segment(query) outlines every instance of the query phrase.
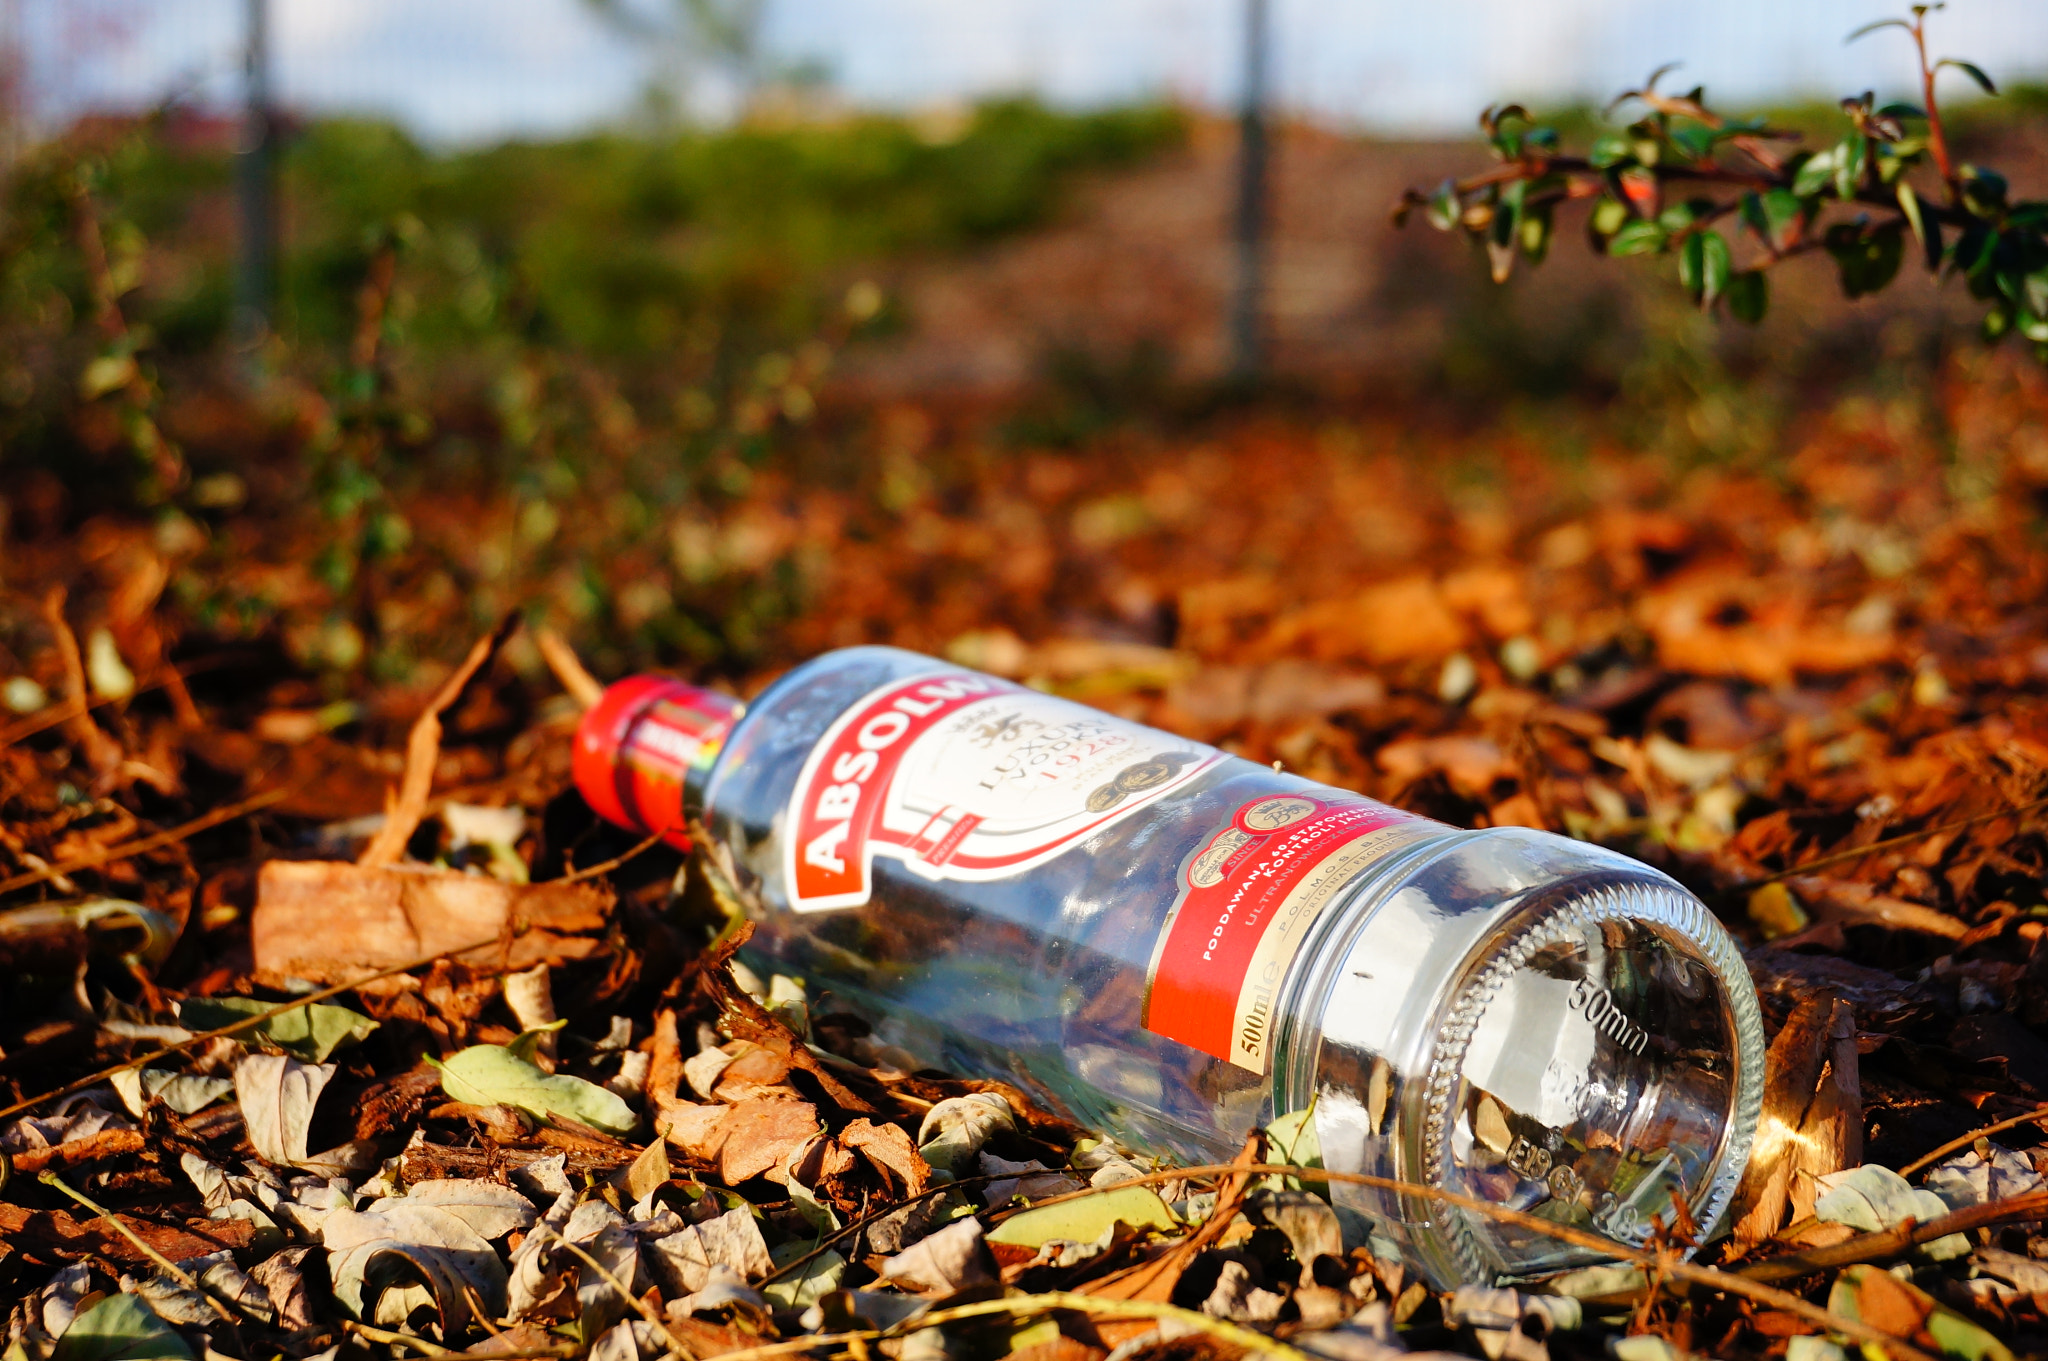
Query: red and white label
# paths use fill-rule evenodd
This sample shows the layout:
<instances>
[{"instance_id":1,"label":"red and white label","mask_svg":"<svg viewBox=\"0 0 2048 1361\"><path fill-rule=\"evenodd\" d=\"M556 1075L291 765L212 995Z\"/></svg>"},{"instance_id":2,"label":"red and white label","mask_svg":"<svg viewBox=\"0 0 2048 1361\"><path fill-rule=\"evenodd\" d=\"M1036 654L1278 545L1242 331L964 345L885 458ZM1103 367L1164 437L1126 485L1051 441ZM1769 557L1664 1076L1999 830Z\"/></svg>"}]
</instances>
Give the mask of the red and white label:
<instances>
[{"instance_id":1,"label":"red and white label","mask_svg":"<svg viewBox=\"0 0 2048 1361\"><path fill-rule=\"evenodd\" d=\"M1439 826L1417 816L1356 796L1320 791L1314 796L1281 793L1248 801L1182 864L1180 894L1161 932L1150 969L1143 1024L1146 1029L1261 1075L1269 1069L1277 990L1317 918L1365 866Z\"/></svg>"},{"instance_id":2,"label":"red and white label","mask_svg":"<svg viewBox=\"0 0 2048 1361\"><path fill-rule=\"evenodd\" d=\"M1211 749L992 677L961 671L891 683L867 695L839 717L812 751L796 783L786 820L785 880L795 911L859 906L870 899L873 857L892 857L914 872L934 880L983 881L1005 878L1039 865L1193 779L1224 758Z\"/></svg>"}]
</instances>

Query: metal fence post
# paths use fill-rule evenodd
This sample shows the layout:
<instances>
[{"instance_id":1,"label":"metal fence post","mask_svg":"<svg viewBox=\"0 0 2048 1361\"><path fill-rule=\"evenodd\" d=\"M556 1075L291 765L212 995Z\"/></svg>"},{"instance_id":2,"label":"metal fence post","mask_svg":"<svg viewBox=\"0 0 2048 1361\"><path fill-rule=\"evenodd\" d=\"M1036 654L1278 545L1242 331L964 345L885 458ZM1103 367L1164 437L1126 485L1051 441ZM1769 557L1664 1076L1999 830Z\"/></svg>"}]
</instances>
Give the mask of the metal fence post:
<instances>
[{"instance_id":1,"label":"metal fence post","mask_svg":"<svg viewBox=\"0 0 2048 1361\"><path fill-rule=\"evenodd\" d=\"M1236 270L1229 324L1231 376L1246 381L1256 376L1262 365L1261 311L1267 215L1267 168L1268 154L1266 114L1270 12L1268 0L1245 0L1242 94L1240 112L1240 139L1234 231Z\"/></svg>"},{"instance_id":2,"label":"metal fence post","mask_svg":"<svg viewBox=\"0 0 2048 1361\"><path fill-rule=\"evenodd\" d=\"M237 155L236 173L240 234L235 282L233 338L246 378L260 378L263 345L270 334L276 247L274 120L269 81L269 0L246 0L243 64L245 109L241 143Z\"/></svg>"}]
</instances>

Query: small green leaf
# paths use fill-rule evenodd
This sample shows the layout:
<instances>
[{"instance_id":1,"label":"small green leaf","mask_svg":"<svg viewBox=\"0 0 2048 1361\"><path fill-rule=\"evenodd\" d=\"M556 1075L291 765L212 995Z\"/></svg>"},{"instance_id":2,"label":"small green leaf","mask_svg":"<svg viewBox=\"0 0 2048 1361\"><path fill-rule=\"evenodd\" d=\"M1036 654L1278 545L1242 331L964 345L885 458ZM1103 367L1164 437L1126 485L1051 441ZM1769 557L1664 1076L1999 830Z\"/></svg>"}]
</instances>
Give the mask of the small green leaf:
<instances>
[{"instance_id":1,"label":"small green leaf","mask_svg":"<svg viewBox=\"0 0 2048 1361\"><path fill-rule=\"evenodd\" d=\"M313 1004L288 1010L237 1033L241 1036L258 1038L304 1062L322 1063L338 1048L358 1043L379 1027L377 1022L349 1008L326 1004ZM188 1029L201 1032L214 1030L272 1009L276 1003L235 996L184 999L178 1006L179 1023Z\"/></svg>"},{"instance_id":2,"label":"small green leaf","mask_svg":"<svg viewBox=\"0 0 2048 1361\"><path fill-rule=\"evenodd\" d=\"M1867 170L1869 146L1868 139L1860 136L1846 138L1835 149L1833 183L1837 197L1846 201L1855 198Z\"/></svg>"},{"instance_id":3,"label":"small green leaf","mask_svg":"<svg viewBox=\"0 0 2048 1361\"><path fill-rule=\"evenodd\" d=\"M544 1025L524 1030L505 1046L508 1053L525 1063L534 1064L540 1041L543 1037L561 1030L566 1024L565 1020L559 1019Z\"/></svg>"},{"instance_id":4,"label":"small green leaf","mask_svg":"<svg viewBox=\"0 0 2048 1361\"><path fill-rule=\"evenodd\" d=\"M1973 63L1963 60L1950 58L1936 62L1936 70L1946 67L1957 69L1966 74L1988 94L1995 96L1999 93L1990 77L1979 67Z\"/></svg>"},{"instance_id":5,"label":"small green leaf","mask_svg":"<svg viewBox=\"0 0 2048 1361\"><path fill-rule=\"evenodd\" d=\"M1431 225L1441 231L1450 231L1458 225L1461 212L1455 181L1446 178L1429 201L1426 216Z\"/></svg>"},{"instance_id":6,"label":"small green leaf","mask_svg":"<svg viewBox=\"0 0 2048 1361\"><path fill-rule=\"evenodd\" d=\"M1324 1166L1312 1101L1310 1106L1278 1116L1266 1126L1267 1140L1272 1161L1305 1168L1320 1168Z\"/></svg>"},{"instance_id":7,"label":"small green leaf","mask_svg":"<svg viewBox=\"0 0 2048 1361\"><path fill-rule=\"evenodd\" d=\"M1685 238L1678 252L1678 273L1681 286L1698 301L1703 289L1704 260L1703 234L1692 234Z\"/></svg>"},{"instance_id":8,"label":"small green leaf","mask_svg":"<svg viewBox=\"0 0 2048 1361\"><path fill-rule=\"evenodd\" d=\"M1918 196L1910 184L1902 181L1897 186L1896 195L1900 208L1908 223L1916 240L1924 245L1926 240L1925 226Z\"/></svg>"},{"instance_id":9,"label":"small green leaf","mask_svg":"<svg viewBox=\"0 0 2048 1361\"><path fill-rule=\"evenodd\" d=\"M1895 277L1903 258L1903 232L1897 224L1891 224L1866 232L1855 223L1842 223L1830 228L1825 239L1827 249L1836 262L1844 294L1853 299L1882 290Z\"/></svg>"},{"instance_id":10,"label":"small green leaf","mask_svg":"<svg viewBox=\"0 0 2048 1361\"><path fill-rule=\"evenodd\" d=\"M638 1117L622 1098L607 1089L575 1076L547 1073L506 1046L478 1045L461 1050L444 1061L426 1060L439 1070L442 1089L451 1099L474 1105L506 1104L541 1118L566 1117L612 1135L626 1135L638 1125Z\"/></svg>"},{"instance_id":11,"label":"small green leaf","mask_svg":"<svg viewBox=\"0 0 2048 1361\"><path fill-rule=\"evenodd\" d=\"M1767 312L1769 297L1768 276L1762 270L1747 270L1731 275L1725 294L1730 313L1739 320L1752 324L1760 322Z\"/></svg>"},{"instance_id":12,"label":"small green leaf","mask_svg":"<svg viewBox=\"0 0 2048 1361\"><path fill-rule=\"evenodd\" d=\"M1492 279L1497 284L1505 283L1511 273L1522 210L1528 187L1527 181L1517 180L1506 186L1500 193L1500 206L1488 225L1485 241Z\"/></svg>"},{"instance_id":13,"label":"small green leaf","mask_svg":"<svg viewBox=\"0 0 2048 1361\"><path fill-rule=\"evenodd\" d=\"M1603 196L1596 204L1589 218L1589 227L1599 237L1611 237L1630 220L1631 216L1628 206L1614 197Z\"/></svg>"},{"instance_id":14,"label":"small green leaf","mask_svg":"<svg viewBox=\"0 0 2048 1361\"><path fill-rule=\"evenodd\" d=\"M1684 201L1667 206L1657 217L1658 224L1667 232L1674 233L1683 231L1694 224L1699 218L1703 205L1696 201Z\"/></svg>"},{"instance_id":15,"label":"small green leaf","mask_svg":"<svg viewBox=\"0 0 2048 1361\"><path fill-rule=\"evenodd\" d=\"M1688 123L1672 129L1668 135L1668 140L1688 159L1697 161L1705 159L1712 154L1715 138L1713 130L1697 125Z\"/></svg>"},{"instance_id":16,"label":"small green leaf","mask_svg":"<svg viewBox=\"0 0 2048 1361\"><path fill-rule=\"evenodd\" d=\"M1802 199L1809 198L1823 191L1834 179L1839 147L1813 154L1798 162L1791 186L1792 194Z\"/></svg>"},{"instance_id":17,"label":"small green leaf","mask_svg":"<svg viewBox=\"0 0 2048 1361\"><path fill-rule=\"evenodd\" d=\"M1876 21L1864 24L1851 32L1845 40L1845 44L1851 43L1869 34L1883 29L1896 27L1911 32L1913 27L1905 20L1896 18Z\"/></svg>"},{"instance_id":18,"label":"small green leaf","mask_svg":"<svg viewBox=\"0 0 2048 1361\"><path fill-rule=\"evenodd\" d=\"M1956 268L1975 281L1987 271L1995 260L1999 236L1983 224L1972 224L1964 229L1954 248L1954 260Z\"/></svg>"},{"instance_id":19,"label":"small green leaf","mask_svg":"<svg viewBox=\"0 0 2048 1361\"><path fill-rule=\"evenodd\" d=\"M990 1242L1035 1249L1047 1241L1060 1240L1092 1244L1118 1221L1139 1230L1153 1228L1170 1232L1181 1226L1165 1203L1149 1186L1116 1187L1102 1194L1025 1211L1009 1218L986 1236Z\"/></svg>"},{"instance_id":20,"label":"small green leaf","mask_svg":"<svg viewBox=\"0 0 2048 1361\"><path fill-rule=\"evenodd\" d=\"M1763 236L1767 245L1775 252L1781 252L1794 246L1804 233L1809 206L1796 195L1781 188L1775 188L1761 195L1759 200L1764 226Z\"/></svg>"},{"instance_id":21,"label":"small green leaf","mask_svg":"<svg viewBox=\"0 0 2048 1361\"><path fill-rule=\"evenodd\" d=\"M1532 263L1539 263L1545 258L1552 233L1553 220L1551 208L1547 204L1536 208L1524 210L1518 229L1518 242L1523 253Z\"/></svg>"},{"instance_id":22,"label":"small green leaf","mask_svg":"<svg viewBox=\"0 0 2048 1361\"><path fill-rule=\"evenodd\" d=\"M1596 169L1605 170L1621 164L1632 156L1631 141L1623 135L1610 133L1601 136L1594 141L1587 155L1588 163Z\"/></svg>"},{"instance_id":23,"label":"small green leaf","mask_svg":"<svg viewBox=\"0 0 2048 1361\"><path fill-rule=\"evenodd\" d=\"M1999 173L1978 167L1966 165L1959 171L1966 204L1981 215L1992 215L2005 206L2009 189L2008 180Z\"/></svg>"},{"instance_id":24,"label":"small green leaf","mask_svg":"<svg viewBox=\"0 0 2048 1361\"><path fill-rule=\"evenodd\" d=\"M193 1353L187 1343L136 1294L122 1292L106 1296L72 1321L55 1345L50 1361L192 1361Z\"/></svg>"},{"instance_id":25,"label":"small green leaf","mask_svg":"<svg viewBox=\"0 0 2048 1361\"><path fill-rule=\"evenodd\" d=\"M1732 274L1732 255L1726 239L1714 231L1707 231L1697 237L1701 247L1702 263L1700 281L1700 300L1703 307L1710 307L1724 293Z\"/></svg>"},{"instance_id":26,"label":"small green leaf","mask_svg":"<svg viewBox=\"0 0 2048 1361\"><path fill-rule=\"evenodd\" d=\"M1638 220L1627 223L1608 241L1607 254L1616 257L1653 254L1665 249L1666 231L1656 223Z\"/></svg>"}]
</instances>

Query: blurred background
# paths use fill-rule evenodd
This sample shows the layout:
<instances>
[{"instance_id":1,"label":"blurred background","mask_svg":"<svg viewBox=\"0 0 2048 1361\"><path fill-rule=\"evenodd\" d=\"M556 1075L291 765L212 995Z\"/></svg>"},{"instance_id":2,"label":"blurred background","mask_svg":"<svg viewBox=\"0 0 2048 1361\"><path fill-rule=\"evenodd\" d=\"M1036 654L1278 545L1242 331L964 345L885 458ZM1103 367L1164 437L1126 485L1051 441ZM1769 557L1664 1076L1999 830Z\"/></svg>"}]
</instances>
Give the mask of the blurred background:
<instances>
[{"instance_id":1,"label":"blurred background","mask_svg":"<svg viewBox=\"0 0 2048 1361\"><path fill-rule=\"evenodd\" d=\"M1976 348L1968 299L1917 274L1881 297L1845 302L1824 259L1777 270L1774 312L1755 328L1698 313L1659 269L1599 260L1565 233L1550 261L1497 287L1462 240L1388 221L1400 191L1487 164L1472 128L1480 107L1520 98L1578 138L1599 128L1607 101L1671 60L1719 106L1831 139L1844 94L1912 95L1911 44L1898 32L1843 38L1888 11L1874 0L1676 6L1659 0L1472 0L1423 6L1369 0L327 0L0 0L0 144L9 190L0 282L0 473L14 562L107 516L154 526L168 600L203 631L264 641L344 690L353 676L410 681L475 623L525 604L569 629L607 671L656 664L748 673L821 646L875 636L937 649L994 626L1010 637L1081 633L1173 646L1183 579L1269 567L1285 547L1249 530L1227 561L1110 568L1099 555L1203 540L1193 468L1219 443L1257 467L1384 459L1444 508L1506 497L1529 527L1600 490L1506 475L1504 457L1569 470L1614 449L1690 466L1781 466L1811 415L1874 400L1907 425L1937 420L1942 377ZM1956 82L1950 115L1962 153L2001 167L2023 194L2044 170L2048 9L2030 0L1962 0L1934 18L1937 47L1986 65L2001 97ZM1391 519L1343 531L1354 570L1472 552L1472 542Z\"/></svg>"}]
</instances>

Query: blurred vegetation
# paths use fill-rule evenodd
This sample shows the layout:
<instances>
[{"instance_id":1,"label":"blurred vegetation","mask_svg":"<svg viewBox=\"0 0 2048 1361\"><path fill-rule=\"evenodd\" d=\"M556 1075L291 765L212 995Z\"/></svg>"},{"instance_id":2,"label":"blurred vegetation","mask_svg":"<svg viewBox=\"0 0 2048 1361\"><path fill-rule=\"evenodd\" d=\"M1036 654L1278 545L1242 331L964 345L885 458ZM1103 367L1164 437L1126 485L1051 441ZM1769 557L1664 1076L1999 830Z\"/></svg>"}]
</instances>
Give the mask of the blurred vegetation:
<instances>
[{"instance_id":1,"label":"blurred vegetation","mask_svg":"<svg viewBox=\"0 0 2048 1361\"><path fill-rule=\"evenodd\" d=\"M416 601L461 599L478 619L534 599L628 650L614 658L744 662L803 601L793 542L720 559L687 526L747 493L781 446L807 438L819 384L847 339L900 324L885 284L891 260L964 248L1045 222L1075 173L1125 165L1180 142L1184 120L1168 107L1072 113L1011 99L943 120L864 116L818 126L743 126L432 154L387 124L322 121L293 135L283 163L284 242L275 333L257 354L231 354L232 163L219 145L194 147L174 114L126 127L93 126L41 149L12 177L0 245L0 447L13 507L58 505L70 525L98 511L143 511L212 540L173 585L206 628L258 634L284 626L300 662L331 671L405 672L416 655ZM284 546L300 577L236 575L254 535ZM425 519L461 507L436 537Z\"/></svg>"},{"instance_id":2,"label":"blurred vegetation","mask_svg":"<svg viewBox=\"0 0 2048 1361\"><path fill-rule=\"evenodd\" d=\"M573 632L600 672L677 664L739 673L781 657L841 545L932 531L930 509L965 500L997 459L1029 463L1048 447L1110 462L1141 446L1168 461L1222 411L1222 396L1180 378L1168 337L1115 351L1078 344L1046 353L1042 388L968 438L891 410L818 413L819 394L844 347L914 324L892 291L910 265L1053 221L1077 175L1132 166L1185 142L1186 118L1165 107L1072 113L1010 100L942 119L868 116L782 127L768 122L433 153L386 124L324 121L295 131L282 162L284 229L275 334L255 353L235 353L229 338L234 211L228 153L169 115L137 125L84 127L16 167L0 224L0 484L10 572L100 515L154 521L170 571L169 598L194 635L275 643L342 694L357 677L401 678L511 608L529 609ZM1365 373L1361 399L1421 432L1440 425L1523 432L1555 458L1618 445L1686 460L1769 461L1800 411L1856 391L1923 407L1953 332L1894 308L1809 322L1813 309L1787 305L1757 329L1720 327L1665 281L1601 281L1584 250L1496 291L1452 240L1403 235L1370 325L1425 318L1402 378ZM1959 155L2042 117L2048 94L2022 91L1957 108L1950 129ZM1342 419L1325 392L1273 383L1256 397L1266 407ZM1773 114L1783 126L1841 124L1838 108ZM1556 125L1589 140L1611 126L1584 109ZM804 623L806 647L846 641Z\"/></svg>"}]
</instances>

